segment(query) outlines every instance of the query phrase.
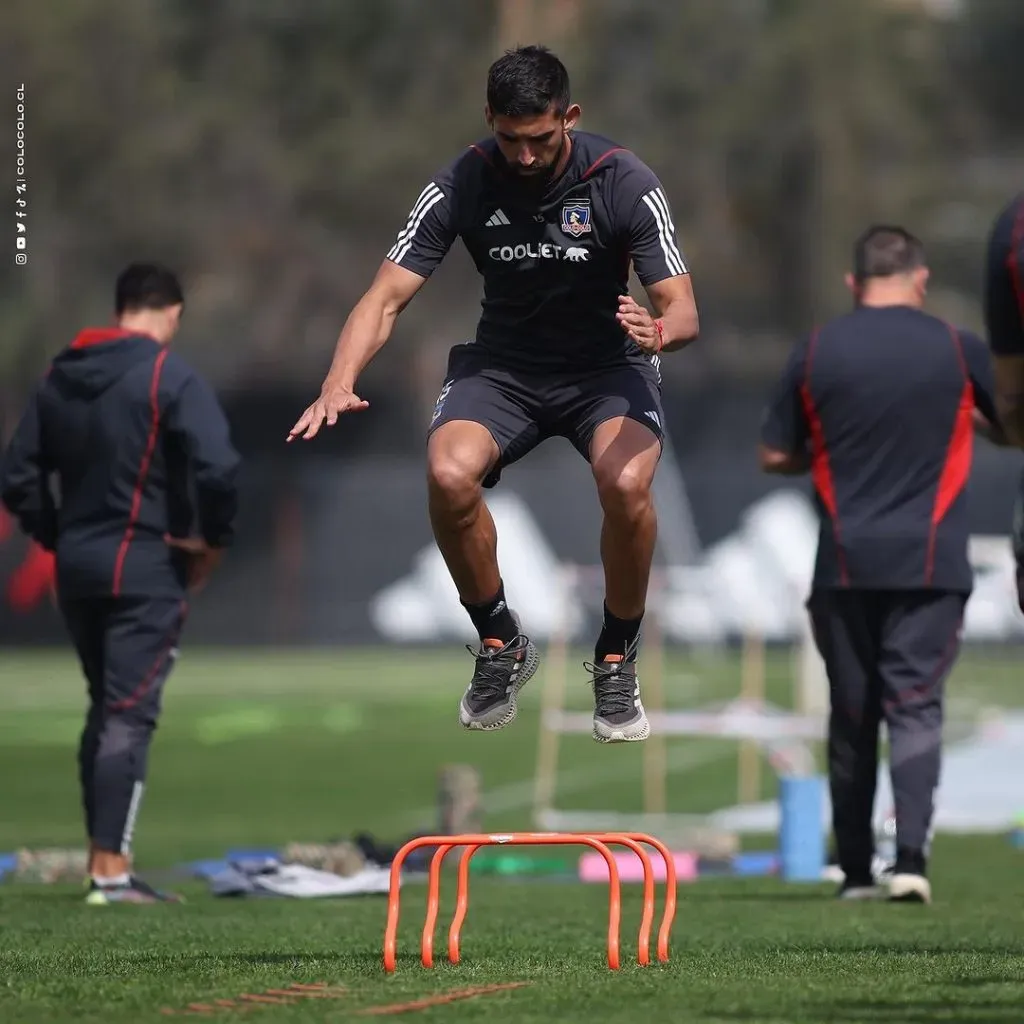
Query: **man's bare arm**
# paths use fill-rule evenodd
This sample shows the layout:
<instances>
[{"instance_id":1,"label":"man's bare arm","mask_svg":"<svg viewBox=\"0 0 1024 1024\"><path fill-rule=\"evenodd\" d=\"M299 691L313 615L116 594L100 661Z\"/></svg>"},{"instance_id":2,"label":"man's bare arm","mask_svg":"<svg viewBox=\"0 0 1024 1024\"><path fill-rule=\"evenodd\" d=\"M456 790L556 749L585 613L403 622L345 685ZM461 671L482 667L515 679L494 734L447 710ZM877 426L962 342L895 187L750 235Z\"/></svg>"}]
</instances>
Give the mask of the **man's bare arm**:
<instances>
[{"instance_id":1,"label":"man's bare arm","mask_svg":"<svg viewBox=\"0 0 1024 1024\"><path fill-rule=\"evenodd\" d=\"M687 274L672 277L650 284L645 290L662 323L663 351L671 351L683 348L697 339L699 332L699 318L693 288L691 276Z\"/></svg>"},{"instance_id":2,"label":"man's bare arm","mask_svg":"<svg viewBox=\"0 0 1024 1024\"><path fill-rule=\"evenodd\" d=\"M358 397L354 390L359 376L390 336L398 317L427 279L388 260L384 260L371 285L353 308L340 333L331 366L322 386L320 397L308 407L290 431L287 441L300 437L308 441L318 434L322 425L333 426L341 414L368 408L368 403Z\"/></svg>"},{"instance_id":3,"label":"man's bare arm","mask_svg":"<svg viewBox=\"0 0 1024 1024\"><path fill-rule=\"evenodd\" d=\"M993 355L993 364L997 410L1003 427L1010 441L1018 447L1024 448L1024 356L1016 355Z\"/></svg>"}]
</instances>

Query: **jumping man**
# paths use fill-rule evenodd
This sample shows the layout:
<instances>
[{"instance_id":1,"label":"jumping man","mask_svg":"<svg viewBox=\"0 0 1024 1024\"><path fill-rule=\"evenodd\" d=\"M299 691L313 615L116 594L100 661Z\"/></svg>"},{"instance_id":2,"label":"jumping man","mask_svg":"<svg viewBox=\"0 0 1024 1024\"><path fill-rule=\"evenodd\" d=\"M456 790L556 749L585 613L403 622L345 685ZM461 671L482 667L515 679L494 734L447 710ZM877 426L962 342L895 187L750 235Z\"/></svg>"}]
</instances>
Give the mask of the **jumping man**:
<instances>
[{"instance_id":1,"label":"jumping man","mask_svg":"<svg viewBox=\"0 0 1024 1024\"><path fill-rule=\"evenodd\" d=\"M602 743L645 740L651 730L640 699L636 660L657 528L651 490L662 443L660 354L681 348L698 337L698 319L691 282L664 191L654 173L630 151L600 136L575 130L581 107L571 102L568 72L558 58L542 46L510 50L489 68L485 116L492 135L464 151L423 189L373 282L345 323L321 393L292 428L289 439L310 439L341 415L368 407L355 391L359 375L391 334L396 319L460 236L485 282L481 317L474 341L454 346L429 428L428 455L429 513L435 538L479 638L475 672L460 704L460 722L468 729L494 730L516 718L518 692L537 669L539 653L507 602L497 561L495 526L481 492L497 483L501 472L550 436L566 436L591 465L604 515L600 547L605 576L604 618L590 671L595 693L594 738ZM657 318L626 294L631 264L657 313Z\"/></svg>"}]
</instances>

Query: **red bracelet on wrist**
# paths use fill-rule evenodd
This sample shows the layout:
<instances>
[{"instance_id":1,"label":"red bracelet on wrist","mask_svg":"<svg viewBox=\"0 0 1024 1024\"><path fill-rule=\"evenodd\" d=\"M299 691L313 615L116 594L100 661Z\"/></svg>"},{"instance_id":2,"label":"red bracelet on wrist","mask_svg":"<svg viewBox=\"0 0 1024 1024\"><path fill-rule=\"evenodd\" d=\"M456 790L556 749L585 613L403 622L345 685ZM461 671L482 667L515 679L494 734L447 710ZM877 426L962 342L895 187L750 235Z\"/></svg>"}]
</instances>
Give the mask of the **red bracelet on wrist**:
<instances>
[{"instance_id":1,"label":"red bracelet on wrist","mask_svg":"<svg viewBox=\"0 0 1024 1024\"><path fill-rule=\"evenodd\" d=\"M658 334L658 346L656 352L656 354L661 352L664 347L664 328L662 319L659 318L652 320Z\"/></svg>"}]
</instances>

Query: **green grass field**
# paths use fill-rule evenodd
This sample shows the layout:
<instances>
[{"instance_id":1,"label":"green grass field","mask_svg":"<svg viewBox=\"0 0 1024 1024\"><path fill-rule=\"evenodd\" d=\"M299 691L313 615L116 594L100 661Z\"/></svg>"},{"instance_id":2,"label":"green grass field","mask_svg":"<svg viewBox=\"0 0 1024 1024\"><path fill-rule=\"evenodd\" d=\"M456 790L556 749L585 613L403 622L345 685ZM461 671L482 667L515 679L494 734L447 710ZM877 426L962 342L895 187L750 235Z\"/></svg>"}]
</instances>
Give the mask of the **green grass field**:
<instances>
[{"instance_id":1,"label":"green grass field","mask_svg":"<svg viewBox=\"0 0 1024 1024\"><path fill-rule=\"evenodd\" d=\"M220 1009L215 1016L288 1021L353 1021L366 1011L489 983L528 982L526 987L405 1011L412 1019L515 1021L633 1020L798 1022L839 1021L1019 1021L1024 1019L1024 854L1000 838L939 838L934 854L935 903L931 908L837 905L828 886L787 886L775 880L703 880L682 887L671 965L642 969L628 962L638 917L638 887L625 886L624 969L615 975L603 965L605 893L599 886L475 879L462 965L424 972L417 959L423 887L407 886L398 974L385 978L379 962L385 903L382 897L302 902L215 900L196 882L183 886L190 900L182 906L89 908L77 887L0 884L0 1022L164 1020L162 1011L305 983L345 985L341 997ZM483 774L490 830L528 828L539 699L534 683L515 726L494 735L467 734L457 726L456 709L472 660L455 652L374 651L222 653L186 650L169 685L136 837L136 857L141 874L238 846L324 840L366 830L387 841L436 826L436 773L443 763L473 763ZM71 657L62 654L0 655L0 851L81 842L74 755L82 708L82 685ZM559 805L629 810L641 802L641 750L632 746L605 748L576 736L564 741ZM700 813L735 802L736 747L725 741L672 740L670 746L670 809ZM965 656L950 686L950 702L962 715L980 707L1023 705L1017 654ZM736 694L739 662L723 655L701 660L673 656L667 661L670 702L691 707ZM789 661L773 654L768 663L768 697L789 702ZM574 706L587 707L589 691L581 668L568 685Z\"/></svg>"}]
</instances>

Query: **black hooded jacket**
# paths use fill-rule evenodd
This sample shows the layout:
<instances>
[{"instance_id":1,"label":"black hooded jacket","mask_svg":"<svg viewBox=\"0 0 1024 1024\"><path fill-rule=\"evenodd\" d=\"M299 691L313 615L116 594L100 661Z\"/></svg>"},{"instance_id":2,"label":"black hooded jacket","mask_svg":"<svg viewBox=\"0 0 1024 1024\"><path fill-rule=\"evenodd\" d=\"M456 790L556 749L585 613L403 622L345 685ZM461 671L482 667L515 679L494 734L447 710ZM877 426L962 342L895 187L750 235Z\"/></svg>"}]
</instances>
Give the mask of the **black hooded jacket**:
<instances>
[{"instance_id":1,"label":"black hooded jacket","mask_svg":"<svg viewBox=\"0 0 1024 1024\"><path fill-rule=\"evenodd\" d=\"M184 537L197 534L213 547L230 545L237 505L236 475L240 458L231 444L228 422L212 390L183 360L150 337L117 329L86 329L56 358L32 398L5 453L0 474L0 498L25 532L56 555L57 587L62 598L129 595L181 595L186 583L185 557L167 546L165 536Z\"/></svg>"}]
</instances>

